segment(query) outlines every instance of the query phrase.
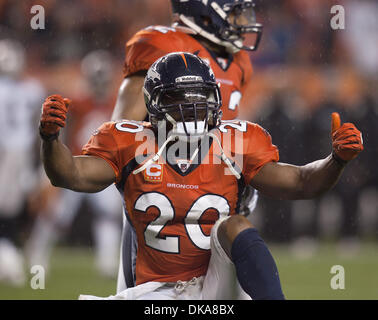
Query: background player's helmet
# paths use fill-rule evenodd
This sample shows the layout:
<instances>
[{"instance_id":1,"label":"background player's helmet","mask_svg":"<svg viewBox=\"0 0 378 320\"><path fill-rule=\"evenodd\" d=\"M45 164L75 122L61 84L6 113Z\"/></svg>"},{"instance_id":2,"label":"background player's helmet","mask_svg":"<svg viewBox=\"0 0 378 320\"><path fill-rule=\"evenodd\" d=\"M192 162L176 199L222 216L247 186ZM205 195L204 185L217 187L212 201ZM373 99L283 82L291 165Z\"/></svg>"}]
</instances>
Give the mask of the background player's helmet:
<instances>
[{"instance_id":1,"label":"background player's helmet","mask_svg":"<svg viewBox=\"0 0 378 320\"><path fill-rule=\"evenodd\" d=\"M219 88L216 82L214 74L209 65L200 58L195 55L188 53L176 52L164 56L157 60L150 68L145 79L143 90L146 104L152 125L156 127L162 123L170 123L178 136L199 136L218 125L221 117L221 97Z\"/></svg>"},{"instance_id":2,"label":"background player's helmet","mask_svg":"<svg viewBox=\"0 0 378 320\"><path fill-rule=\"evenodd\" d=\"M12 77L16 77L20 76L24 69L25 61L25 51L22 45L18 41L11 39L2 39L0 42L0 74Z\"/></svg>"},{"instance_id":3,"label":"background player's helmet","mask_svg":"<svg viewBox=\"0 0 378 320\"><path fill-rule=\"evenodd\" d=\"M253 51L257 49L262 35L263 25L256 22L256 18L253 0L183 0L171 0L172 6L172 10L176 18L198 34L214 43L224 46L233 53L243 50ZM253 44L246 44L248 35L253 35Z\"/></svg>"},{"instance_id":4,"label":"background player's helmet","mask_svg":"<svg viewBox=\"0 0 378 320\"><path fill-rule=\"evenodd\" d=\"M104 50L97 50L89 52L82 60L81 65L81 70L86 80L90 86L91 91L96 94L106 94L108 90L112 80L113 64L113 60L112 56L108 51Z\"/></svg>"}]
</instances>

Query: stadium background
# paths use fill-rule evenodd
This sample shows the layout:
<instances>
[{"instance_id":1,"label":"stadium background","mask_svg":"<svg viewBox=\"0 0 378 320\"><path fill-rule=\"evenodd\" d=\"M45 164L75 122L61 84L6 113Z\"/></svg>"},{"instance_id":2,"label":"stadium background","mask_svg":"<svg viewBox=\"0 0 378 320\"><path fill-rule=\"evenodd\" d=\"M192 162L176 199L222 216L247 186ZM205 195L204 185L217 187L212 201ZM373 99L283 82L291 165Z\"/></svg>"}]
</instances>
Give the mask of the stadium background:
<instances>
[{"instance_id":1,"label":"stadium background","mask_svg":"<svg viewBox=\"0 0 378 320\"><path fill-rule=\"evenodd\" d=\"M244 110L244 117L260 124L272 134L274 144L279 147L281 161L299 165L328 155L331 149L329 136L331 111L339 111L343 121L354 122L363 133L365 151L347 167L341 180L333 191L317 200L289 202L260 198L256 212L251 217L251 221L257 226L270 247L277 262L285 294L290 299L378 299L378 175L376 170L378 125L378 3L373 0L325 0L321 1L303 0L256 0L259 20L264 24L263 38L259 50L250 54L255 71L248 92L249 107ZM125 41L141 28L155 24L170 25L169 0L70 0L26 1L0 0L0 39L12 38L22 42L27 54L23 77L36 79L48 94L57 92L74 100L83 95L85 90L80 69L81 58L94 49L107 49L113 56L113 68L112 88L115 97L121 80ZM93 219L89 210L84 204L70 229L54 250L51 270L46 278L46 290L31 290L29 282L31 276L26 266L27 282L18 288L0 282L0 299L76 299L79 293L89 293L104 296L114 293L116 280L100 277L93 267L93 241L89 227ZM39 209L29 203L33 193L24 198L25 206L19 215L17 227L12 236L22 252ZM35 4L43 5L46 15L46 30L32 30L30 26L30 8ZM346 30L332 30L330 8L335 4L343 5L346 12ZM332 265L343 265L346 275L346 290L330 289L331 269ZM34 152L38 155L39 150L37 145Z\"/></svg>"}]
</instances>

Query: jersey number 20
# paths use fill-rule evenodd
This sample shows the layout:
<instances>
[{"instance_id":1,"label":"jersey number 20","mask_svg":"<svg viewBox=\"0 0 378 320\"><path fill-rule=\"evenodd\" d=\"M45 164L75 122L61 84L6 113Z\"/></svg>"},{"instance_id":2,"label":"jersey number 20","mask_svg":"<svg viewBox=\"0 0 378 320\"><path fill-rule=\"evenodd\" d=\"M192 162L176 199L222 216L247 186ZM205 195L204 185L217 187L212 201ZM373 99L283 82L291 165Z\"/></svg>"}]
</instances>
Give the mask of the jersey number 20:
<instances>
[{"instance_id":1,"label":"jersey number 20","mask_svg":"<svg viewBox=\"0 0 378 320\"><path fill-rule=\"evenodd\" d=\"M179 236L159 236L162 230L168 222L174 219L175 215L174 207L168 197L163 194L155 192L149 192L141 195L135 203L134 209L145 212L151 207L156 207L159 211L159 215L156 219L149 223L144 232L144 236L146 245L157 250L168 253L180 253L180 241ZM187 213L184 221L186 231L190 239L196 247L205 250L210 249L210 236L206 236L202 231L199 221L204 212L211 208L219 212L219 218L229 215L230 209L229 205L226 199L218 195L208 194L198 198L192 205Z\"/></svg>"}]
</instances>

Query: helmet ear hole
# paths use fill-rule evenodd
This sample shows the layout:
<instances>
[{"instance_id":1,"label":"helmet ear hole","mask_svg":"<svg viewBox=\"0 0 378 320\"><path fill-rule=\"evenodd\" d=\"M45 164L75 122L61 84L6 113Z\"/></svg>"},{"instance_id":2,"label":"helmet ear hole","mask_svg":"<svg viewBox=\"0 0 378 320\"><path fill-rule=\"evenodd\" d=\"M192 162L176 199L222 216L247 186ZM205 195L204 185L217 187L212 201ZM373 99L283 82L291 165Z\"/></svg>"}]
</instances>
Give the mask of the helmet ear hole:
<instances>
[{"instance_id":1,"label":"helmet ear hole","mask_svg":"<svg viewBox=\"0 0 378 320\"><path fill-rule=\"evenodd\" d=\"M201 20L204 26L208 27L211 26L212 22L210 18L206 16L201 16Z\"/></svg>"}]
</instances>

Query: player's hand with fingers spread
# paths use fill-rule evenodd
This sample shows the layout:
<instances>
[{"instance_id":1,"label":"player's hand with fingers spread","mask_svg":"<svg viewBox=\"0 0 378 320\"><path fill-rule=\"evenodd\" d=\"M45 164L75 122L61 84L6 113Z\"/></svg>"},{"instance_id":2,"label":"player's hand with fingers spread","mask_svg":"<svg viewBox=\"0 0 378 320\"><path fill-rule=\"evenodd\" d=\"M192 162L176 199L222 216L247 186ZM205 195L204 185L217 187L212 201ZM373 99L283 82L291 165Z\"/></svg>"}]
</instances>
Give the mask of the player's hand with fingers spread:
<instances>
[{"instance_id":1,"label":"player's hand with fingers spread","mask_svg":"<svg viewBox=\"0 0 378 320\"><path fill-rule=\"evenodd\" d=\"M42 113L40 121L39 129L40 135L42 139L47 141L51 141L57 138L59 134L60 129L65 126L66 119L66 115L68 111L68 107L71 102L70 100L59 95L55 94L48 97L46 99L42 106Z\"/></svg>"},{"instance_id":2,"label":"player's hand with fingers spread","mask_svg":"<svg viewBox=\"0 0 378 320\"><path fill-rule=\"evenodd\" d=\"M361 132L356 128L354 124L350 123L345 123L341 125L340 115L335 111L332 115L332 125L331 132L333 152L333 156L338 163L345 165L349 161L355 158L363 149L363 141Z\"/></svg>"}]
</instances>

